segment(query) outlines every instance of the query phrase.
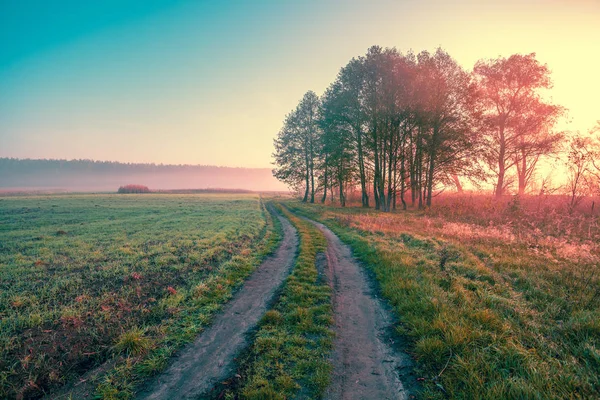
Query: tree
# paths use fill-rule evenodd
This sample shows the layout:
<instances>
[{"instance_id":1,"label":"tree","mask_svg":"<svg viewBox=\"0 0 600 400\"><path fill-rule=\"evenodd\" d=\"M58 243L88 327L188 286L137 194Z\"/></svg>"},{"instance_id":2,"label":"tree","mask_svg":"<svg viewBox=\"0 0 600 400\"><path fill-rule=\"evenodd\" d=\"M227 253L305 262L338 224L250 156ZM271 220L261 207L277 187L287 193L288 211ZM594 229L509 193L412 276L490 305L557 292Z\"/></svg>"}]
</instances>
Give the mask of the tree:
<instances>
[{"instance_id":1,"label":"tree","mask_svg":"<svg viewBox=\"0 0 600 400\"><path fill-rule=\"evenodd\" d=\"M563 135L552 132L555 123L565 110L561 107L547 103L540 96L540 89L552 88L548 66L540 64L533 53L528 55L513 55L508 58L499 58L491 60L479 60L474 67L474 75L479 88L478 97L481 114L480 128L487 142L486 158L490 168L495 171L497 177L495 192L497 197L502 196L506 188L506 173L514 166L518 166L519 191L524 192L527 183L540 157L556 150L556 144Z\"/></svg>"},{"instance_id":2,"label":"tree","mask_svg":"<svg viewBox=\"0 0 600 400\"><path fill-rule=\"evenodd\" d=\"M471 150L474 142L472 133L471 118L471 106L472 88L470 76L443 49L437 49L436 53L432 55L427 52L422 52L417 56L419 68L419 84L420 90L418 103L421 116L420 122L424 143L423 153L425 157L422 177L424 183L423 187L426 206L430 207L432 202L433 190L437 182L456 173L470 164L473 157Z\"/></svg>"},{"instance_id":3,"label":"tree","mask_svg":"<svg viewBox=\"0 0 600 400\"><path fill-rule=\"evenodd\" d=\"M569 212L572 212L577 205L587 196L591 194L597 187L593 181L593 175L592 171L594 160L598 155L594 148L592 137L576 135L570 139L568 146L566 165L568 173L567 178L566 188L569 195Z\"/></svg>"},{"instance_id":4,"label":"tree","mask_svg":"<svg viewBox=\"0 0 600 400\"><path fill-rule=\"evenodd\" d=\"M337 185L338 189L339 200L342 207L346 206L346 189L355 172L355 143L353 139L353 130L351 120L346 117L343 111L345 104L345 93L341 82L338 80L329 87L323 96L321 110L321 115L322 143L323 153L326 154L325 161L330 186L333 187ZM326 187L324 193L324 199L326 195Z\"/></svg>"},{"instance_id":5,"label":"tree","mask_svg":"<svg viewBox=\"0 0 600 400\"><path fill-rule=\"evenodd\" d=\"M320 131L318 122L320 102L318 96L312 91L308 91L295 109L286 118L283 126L274 142L275 150L274 156L276 167L273 171L274 176L287 184L294 189L298 189L304 180L304 193L303 202L307 202L310 194L310 202L314 204L315 192L315 165L318 156Z\"/></svg>"},{"instance_id":6,"label":"tree","mask_svg":"<svg viewBox=\"0 0 600 400\"><path fill-rule=\"evenodd\" d=\"M600 187L600 135L598 135L593 142L595 147L594 157L592 157L592 165L594 169L594 174ZM600 121L597 121L596 126L591 129L590 132L591 135L600 134Z\"/></svg>"},{"instance_id":7,"label":"tree","mask_svg":"<svg viewBox=\"0 0 600 400\"><path fill-rule=\"evenodd\" d=\"M368 51L364 59L364 84L361 94L361 105L365 115L368 135L367 145L372 157L373 179L373 194L376 209L380 209L384 211L389 211L394 188L393 183L392 169L395 161L395 145L397 141L397 134L399 125L397 103L398 93L398 86L394 74L394 68L400 56L395 49L383 49L378 46L373 46Z\"/></svg>"},{"instance_id":8,"label":"tree","mask_svg":"<svg viewBox=\"0 0 600 400\"><path fill-rule=\"evenodd\" d=\"M532 109L525 112L520 116L520 124L515 128L515 133L517 138L513 160L517 170L518 188L519 195L523 195L536 168L538 162L541 157L554 154L559 150L561 141L564 136L564 132L554 132L550 129L554 126L558 117L563 114L563 109L558 106L535 102Z\"/></svg>"},{"instance_id":9,"label":"tree","mask_svg":"<svg viewBox=\"0 0 600 400\"><path fill-rule=\"evenodd\" d=\"M354 58L344 67L340 71L334 84L336 89L330 93L329 97L335 97L335 102L332 100L328 100L330 104L329 109L330 115L335 114L335 118L340 128L351 134L350 139L354 148L355 165L357 166L359 182L361 189L361 202L363 207L369 207L369 196L367 186L367 174L365 141L366 141L365 123L366 117L360 98L363 88L365 73L364 58Z\"/></svg>"},{"instance_id":10,"label":"tree","mask_svg":"<svg viewBox=\"0 0 600 400\"><path fill-rule=\"evenodd\" d=\"M307 168L304 155L303 144L298 127L299 123L296 109L286 116L284 124L274 142L275 151L273 155L275 159L274 163L276 167L273 171L273 175L278 179L285 183L291 188L295 190L299 190L303 181L307 176ZM304 202L308 198L308 180L305 187Z\"/></svg>"},{"instance_id":11,"label":"tree","mask_svg":"<svg viewBox=\"0 0 600 400\"><path fill-rule=\"evenodd\" d=\"M403 208L407 208L405 196L410 190L413 206L430 207L435 193L439 188L451 185L462 191L459 175L476 185L494 171L496 175L495 193L499 197L514 178L518 179L520 193L524 193L531 180L540 159L556 152L563 133L553 131L556 122L564 113L564 108L543 101L539 90L551 87L548 68L538 63L534 54L478 62L471 76L444 50L403 55L395 49L372 46L363 57L354 58L342 69L321 100L312 92L308 92L295 110L288 116L276 142L276 176L297 188L304 187L304 201L314 201L315 191L322 189L322 203L327 199L327 189L337 188L341 205L345 205L347 189L356 182L360 184L362 207L369 207L370 197L374 200L376 209L387 211L395 209L398 197Z\"/></svg>"}]
</instances>

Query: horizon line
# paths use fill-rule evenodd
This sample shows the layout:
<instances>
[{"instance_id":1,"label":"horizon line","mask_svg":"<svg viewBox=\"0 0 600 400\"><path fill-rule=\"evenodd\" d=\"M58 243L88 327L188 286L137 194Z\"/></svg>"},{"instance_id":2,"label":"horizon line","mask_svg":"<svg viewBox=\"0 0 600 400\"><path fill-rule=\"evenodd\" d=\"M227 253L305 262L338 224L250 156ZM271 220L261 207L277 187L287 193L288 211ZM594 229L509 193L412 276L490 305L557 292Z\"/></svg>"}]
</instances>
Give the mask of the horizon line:
<instances>
[{"instance_id":1,"label":"horizon line","mask_svg":"<svg viewBox=\"0 0 600 400\"><path fill-rule=\"evenodd\" d=\"M4 156L0 156L0 160L4 159L22 161L61 161L70 162L85 161L97 163L111 163L127 165L142 165L165 166L175 166L206 167L238 169L249 169L260 170L267 169L272 170L272 167L247 167L206 164L191 164L187 163L181 164L166 163L146 162L130 162L111 160L102 160L83 158L78 159L76 158L69 159L63 158L25 158Z\"/></svg>"}]
</instances>

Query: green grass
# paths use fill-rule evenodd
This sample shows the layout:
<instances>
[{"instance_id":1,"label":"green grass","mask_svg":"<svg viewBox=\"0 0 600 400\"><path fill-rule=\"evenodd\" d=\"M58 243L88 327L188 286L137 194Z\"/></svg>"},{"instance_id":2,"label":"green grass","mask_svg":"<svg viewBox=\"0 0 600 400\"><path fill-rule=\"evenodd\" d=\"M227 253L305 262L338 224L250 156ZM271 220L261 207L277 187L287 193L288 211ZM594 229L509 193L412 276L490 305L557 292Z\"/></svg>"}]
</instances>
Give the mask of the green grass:
<instances>
[{"instance_id":1,"label":"green grass","mask_svg":"<svg viewBox=\"0 0 600 400\"><path fill-rule=\"evenodd\" d=\"M531 245L501 237L485 237L452 231L443 220L428 218L426 214L415 212L382 213L357 208L343 209L288 202L290 209L326 224L345 242L353 248L354 253L375 275L382 294L392 305L400 320L396 330L408 340L408 350L417 361L417 374L424 379L420 397L428 399L456 398L461 399L541 399L600 398L600 267L592 262L559 257L557 248L532 249Z\"/></svg>"},{"instance_id":2,"label":"green grass","mask_svg":"<svg viewBox=\"0 0 600 400\"><path fill-rule=\"evenodd\" d=\"M108 360L114 360L114 367L97 382L99 396L103 398L130 398L139 382L164 368L168 359L176 350L196 336L266 254L274 249L280 237L279 226L265 210L259 197L252 195L103 195L37 196L0 198L0 398L22 397L31 398L58 387Z\"/></svg>"},{"instance_id":3,"label":"green grass","mask_svg":"<svg viewBox=\"0 0 600 400\"><path fill-rule=\"evenodd\" d=\"M285 282L280 297L262 319L252 345L240 361L239 371L240 379L237 383L237 388L228 392L227 396L248 399L257 399L320 398L329 383L332 367L328 359L332 346L333 333L330 328L333 320L332 313L330 288L323 276L320 276L315 264L318 253L324 251L327 242L321 232L309 223L291 214L286 209L280 209L299 232L300 248L297 260L292 272Z\"/></svg>"}]
</instances>

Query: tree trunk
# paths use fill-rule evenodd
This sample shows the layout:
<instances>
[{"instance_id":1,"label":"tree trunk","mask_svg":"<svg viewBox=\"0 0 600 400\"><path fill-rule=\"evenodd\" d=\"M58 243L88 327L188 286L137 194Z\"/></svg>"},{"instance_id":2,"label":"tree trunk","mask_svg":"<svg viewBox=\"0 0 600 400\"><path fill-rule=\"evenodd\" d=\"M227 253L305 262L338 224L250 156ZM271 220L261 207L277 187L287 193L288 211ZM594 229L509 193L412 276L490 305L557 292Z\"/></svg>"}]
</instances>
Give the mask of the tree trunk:
<instances>
[{"instance_id":1,"label":"tree trunk","mask_svg":"<svg viewBox=\"0 0 600 400\"><path fill-rule=\"evenodd\" d=\"M463 188L460 182L459 178L455 173L454 175L453 173L452 178L457 190L457 192L462 194L463 192Z\"/></svg>"},{"instance_id":2,"label":"tree trunk","mask_svg":"<svg viewBox=\"0 0 600 400\"><path fill-rule=\"evenodd\" d=\"M395 161L394 152L394 136L396 133L396 128L395 130L393 122L390 126L390 137L388 157L388 182L387 205L387 211L389 211L393 208L395 209L394 191L395 179L395 170L394 165Z\"/></svg>"},{"instance_id":3,"label":"tree trunk","mask_svg":"<svg viewBox=\"0 0 600 400\"><path fill-rule=\"evenodd\" d=\"M366 176L364 162L364 158L362 146L362 133L359 126L357 129L356 127L357 141L358 158L359 168L360 180L362 196L362 207L369 208L369 199L367 191L366 180Z\"/></svg>"},{"instance_id":4,"label":"tree trunk","mask_svg":"<svg viewBox=\"0 0 600 400\"><path fill-rule=\"evenodd\" d=\"M307 173L306 180L306 188L304 196L302 202L306 203L308 201L309 187L309 182L308 175Z\"/></svg>"},{"instance_id":5,"label":"tree trunk","mask_svg":"<svg viewBox=\"0 0 600 400\"><path fill-rule=\"evenodd\" d=\"M396 198L397 192L397 157L396 160L393 171L393 182L394 182L393 186L392 203L392 207L394 211L396 210L396 206L397 202Z\"/></svg>"},{"instance_id":6,"label":"tree trunk","mask_svg":"<svg viewBox=\"0 0 600 400\"><path fill-rule=\"evenodd\" d=\"M518 192L521 197L525 194L526 185L527 163L526 159L526 155L522 152L521 166L518 170Z\"/></svg>"},{"instance_id":7,"label":"tree trunk","mask_svg":"<svg viewBox=\"0 0 600 400\"><path fill-rule=\"evenodd\" d=\"M405 170L405 160L404 153L401 160L400 179L400 199L402 203L403 207L403 211L407 209L407 205L405 199L404 200L405 188L405 179L404 179L406 171Z\"/></svg>"},{"instance_id":8,"label":"tree trunk","mask_svg":"<svg viewBox=\"0 0 600 400\"><path fill-rule=\"evenodd\" d=\"M310 174L311 178L311 196L310 203L314 203L315 192L314 177L314 162L315 161L311 160Z\"/></svg>"},{"instance_id":9,"label":"tree trunk","mask_svg":"<svg viewBox=\"0 0 600 400\"><path fill-rule=\"evenodd\" d=\"M333 184L330 184L330 200L331 198L330 203L333 204L334 204L335 200L334 197Z\"/></svg>"},{"instance_id":10,"label":"tree trunk","mask_svg":"<svg viewBox=\"0 0 600 400\"><path fill-rule=\"evenodd\" d=\"M339 193L340 203L341 207L345 207L346 205L344 190L343 184L343 180L341 174L338 175L339 185Z\"/></svg>"},{"instance_id":11,"label":"tree trunk","mask_svg":"<svg viewBox=\"0 0 600 400\"><path fill-rule=\"evenodd\" d=\"M321 201L321 203L325 203L327 195L327 187L328 181L327 183L328 175L328 167L327 162L328 164L328 158L326 154L325 159L324 179L324 184L323 195Z\"/></svg>"},{"instance_id":12,"label":"tree trunk","mask_svg":"<svg viewBox=\"0 0 600 400\"><path fill-rule=\"evenodd\" d=\"M304 197L302 201L303 202L307 202L310 189L310 184L309 179L310 175L309 168L308 155L306 151L305 153L305 157L306 169L305 178L306 188Z\"/></svg>"},{"instance_id":13,"label":"tree trunk","mask_svg":"<svg viewBox=\"0 0 600 400\"><path fill-rule=\"evenodd\" d=\"M375 200L375 208L376 210L380 210L380 205L378 192L377 183L378 180L375 177L373 180L373 196Z\"/></svg>"},{"instance_id":14,"label":"tree trunk","mask_svg":"<svg viewBox=\"0 0 600 400\"><path fill-rule=\"evenodd\" d=\"M380 134L382 144L380 164L380 180L379 184L380 190L380 203L382 211L386 212L389 211L389 202L387 202L386 193L386 185L388 177L387 174L387 165L389 164L389 160L387 156L387 150L388 141L385 134L385 131ZM387 135L390 135L389 127L389 123L387 123Z\"/></svg>"},{"instance_id":15,"label":"tree trunk","mask_svg":"<svg viewBox=\"0 0 600 400\"><path fill-rule=\"evenodd\" d=\"M501 198L503 194L504 187L505 167L505 158L506 154L504 134L504 128L502 125L500 128L500 147L498 161L498 168L499 166L498 175L498 179L495 191L496 198Z\"/></svg>"},{"instance_id":16,"label":"tree trunk","mask_svg":"<svg viewBox=\"0 0 600 400\"><path fill-rule=\"evenodd\" d=\"M374 155L374 163L373 186L373 193L375 200L375 210L381 210L381 200L379 192L380 170L380 164L378 146L378 139L376 122L373 117L373 139L374 147L373 145Z\"/></svg>"},{"instance_id":17,"label":"tree trunk","mask_svg":"<svg viewBox=\"0 0 600 400\"><path fill-rule=\"evenodd\" d=\"M417 167L418 169L417 174L418 184L417 182L418 198L418 208L421 209L423 208L423 200L422 179L422 165L420 162Z\"/></svg>"},{"instance_id":18,"label":"tree trunk","mask_svg":"<svg viewBox=\"0 0 600 400\"><path fill-rule=\"evenodd\" d=\"M426 205L427 207L431 207L432 199L433 179L434 175L435 161L436 152L437 151L433 150L430 158L428 175L427 190Z\"/></svg>"},{"instance_id":19,"label":"tree trunk","mask_svg":"<svg viewBox=\"0 0 600 400\"><path fill-rule=\"evenodd\" d=\"M497 183L495 190L496 199L497 198L501 198L503 194L503 188L504 182L505 170L504 163L499 163L499 171Z\"/></svg>"},{"instance_id":20,"label":"tree trunk","mask_svg":"<svg viewBox=\"0 0 600 400\"><path fill-rule=\"evenodd\" d=\"M421 136L421 132L419 132L419 137L417 141L415 152L415 182L414 186L417 198L418 204L418 209L423 209L423 193L422 189L423 179L423 153Z\"/></svg>"},{"instance_id":21,"label":"tree trunk","mask_svg":"<svg viewBox=\"0 0 600 400\"><path fill-rule=\"evenodd\" d=\"M435 165L437 158L437 147L440 140L440 128L439 123L436 123L433 128L433 133L431 142L431 146L429 152L429 165L427 185L426 206L430 208L431 206L435 172Z\"/></svg>"}]
</instances>

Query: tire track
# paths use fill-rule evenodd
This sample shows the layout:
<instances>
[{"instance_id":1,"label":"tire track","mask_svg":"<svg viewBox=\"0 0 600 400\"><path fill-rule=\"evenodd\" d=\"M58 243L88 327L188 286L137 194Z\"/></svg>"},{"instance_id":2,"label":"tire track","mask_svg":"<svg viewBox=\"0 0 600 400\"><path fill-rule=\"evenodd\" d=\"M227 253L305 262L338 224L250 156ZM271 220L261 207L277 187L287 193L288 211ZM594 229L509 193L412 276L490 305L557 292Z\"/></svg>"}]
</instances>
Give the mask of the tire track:
<instances>
[{"instance_id":1,"label":"tire track","mask_svg":"<svg viewBox=\"0 0 600 400\"><path fill-rule=\"evenodd\" d=\"M190 345L176 357L168 369L152 382L136 396L137 399L160 400L190 399L197 398L210 390L216 383L232 374L234 370L234 358L247 344L247 334L258 322L267 309L269 303L282 282L289 274L294 263L299 241L296 231L289 221L269 206L268 210L280 220L283 230L283 239L275 254L269 257L256 269L230 301L223 307L223 312L216 316L214 322Z\"/></svg>"},{"instance_id":2,"label":"tire track","mask_svg":"<svg viewBox=\"0 0 600 400\"><path fill-rule=\"evenodd\" d=\"M332 289L336 336L332 358L334 369L330 386L325 395L325 399L407 399L412 397L410 393L410 379L405 379L407 385L403 385L400 374L410 376L412 369L412 362L409 356L395 350L389 332L394 320L391 314L377 298L368 278L354 259L350 248L346 245L330 230L323 224L307 219L321 230L327 239L326 264L319 269L324 269Z\"/></svg>"}]
</instances>

